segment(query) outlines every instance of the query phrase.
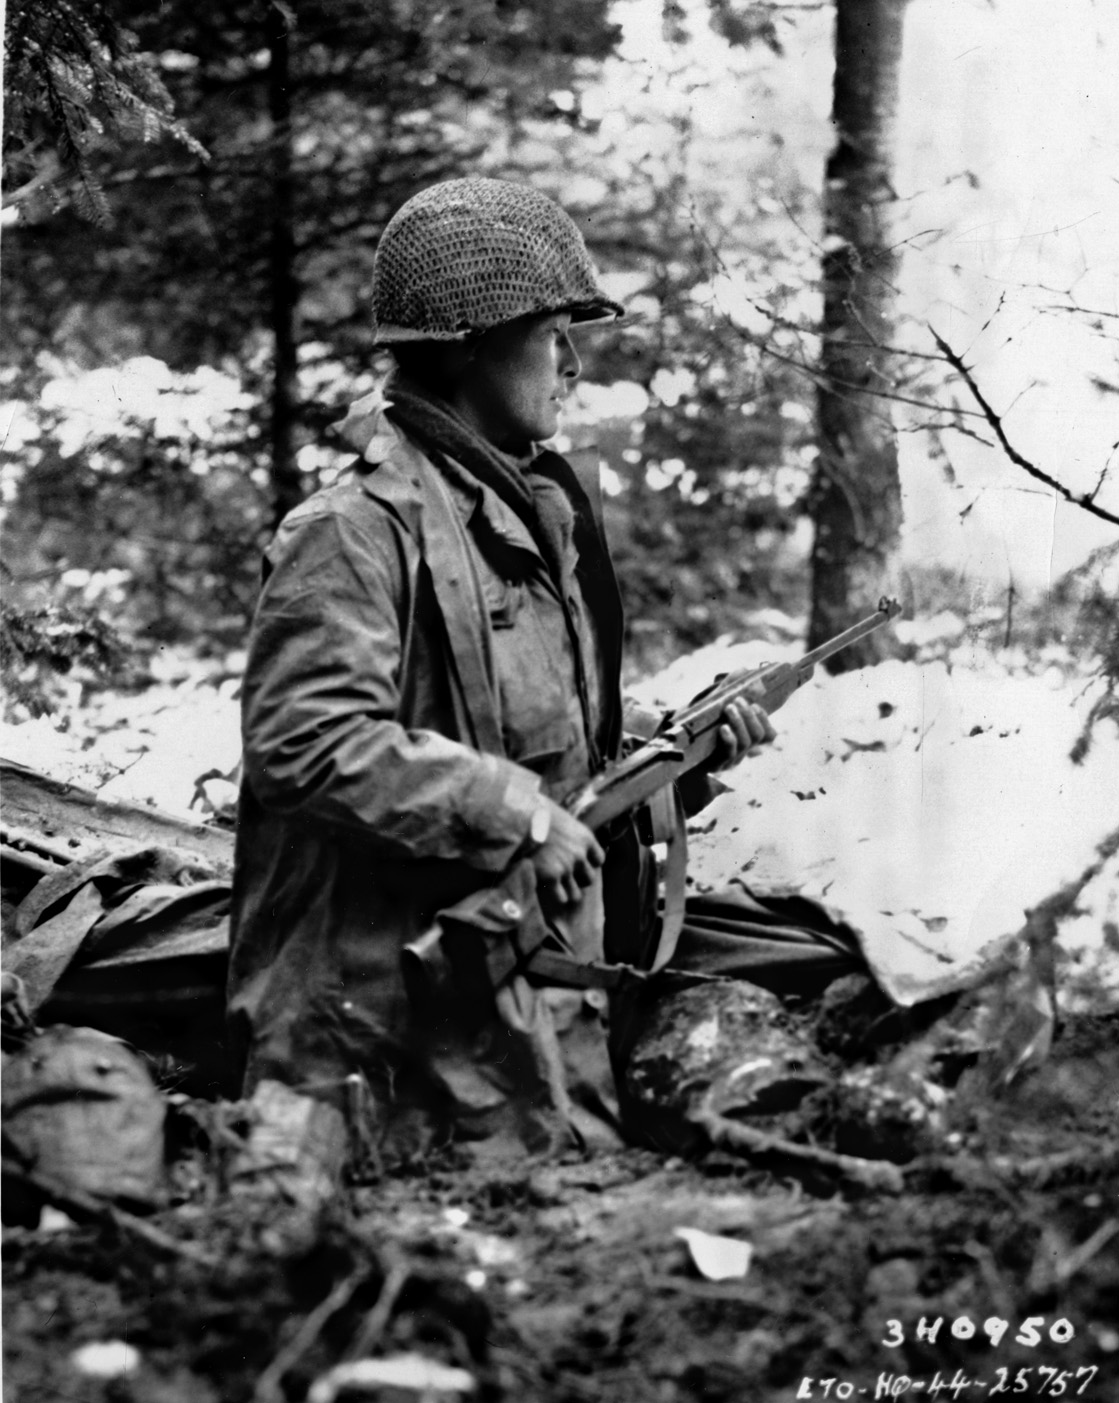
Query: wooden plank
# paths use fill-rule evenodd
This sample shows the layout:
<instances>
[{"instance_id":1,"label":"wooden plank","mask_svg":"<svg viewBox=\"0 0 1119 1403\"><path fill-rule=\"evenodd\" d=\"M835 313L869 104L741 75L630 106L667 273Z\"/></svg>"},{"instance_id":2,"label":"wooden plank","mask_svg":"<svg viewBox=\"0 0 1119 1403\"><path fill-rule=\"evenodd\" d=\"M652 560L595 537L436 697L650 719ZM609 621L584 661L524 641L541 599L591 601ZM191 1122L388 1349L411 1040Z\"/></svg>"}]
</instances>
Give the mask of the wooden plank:
<instances>
[{"instance_id":1,"label":"wooden plank","mask_svg":"<svg viewBox=\"0 0 1119 1403\"><path fill-rule=\"evenodd\" d=\"M229 831L186 821L152 807L100 799L94 792L41 774L15 762L0 758L5 841L16 847L27 846L76 861L99 849L115 852L143 846L168 846L191 852L225 876L232 872L234 838Z\"/></svg>"}]
</instances>

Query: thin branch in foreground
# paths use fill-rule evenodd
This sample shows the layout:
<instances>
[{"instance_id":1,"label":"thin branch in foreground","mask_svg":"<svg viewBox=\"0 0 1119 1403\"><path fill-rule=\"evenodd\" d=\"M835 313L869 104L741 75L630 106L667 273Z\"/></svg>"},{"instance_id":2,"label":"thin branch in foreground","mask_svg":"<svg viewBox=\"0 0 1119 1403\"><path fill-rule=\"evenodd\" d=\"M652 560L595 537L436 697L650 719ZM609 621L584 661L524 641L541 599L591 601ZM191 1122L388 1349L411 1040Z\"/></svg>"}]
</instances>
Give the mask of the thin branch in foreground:
<instances>
[{"instance_id":1,"label":"thin branch in foreground","mask_svg":"<svg viewBox=\"0 0 1119 1403\"><path fill-rule=\"evenodd\" d=\"M220 1260L191 1242L180 1240L153 1224L75 1185L65 1183L55 1177L5 1159L4 1164L5 1175L22 1184L78 1222L91 1222L110 1225L123 1235L138 1238L162 1253L175 1256L211 1271L217 1270L221 1265Z\"/></svg>"},{"instance_id":2,"label":"thin branch in foreground","mask_svg":"<svg viewBox=\"0 0 1119 1403\"><path fill-rule=\"evenodd\" d=\"M1015 449L1006 436L1001 419L985 398L961 356L948 345L930 324L928 328L938 348L964 381L994 433L1005 454L1013 463L1038 480L1044 483L1067 501L1112 524L1119 525L1119 516L1098 505L1094 500L1102 483L1102 478L1091 493L1077 494L1031 462Z\"/></svg>"},{"instance_id":3,"label":"thin branch in foreground","mask_svg":"<svg viewBox=\"0 0 1119 1403\"><path fill-rule=\"evenodd\" d=\"M1119 313L1095 308L1085 308L1073 303L1061 304L1056 303L1042 305L1039 310L1067 312L1074 315L1095 316L1111 319L1119 319Z\"/></svg>"},{"instance_id":4,"label":"thin branch in foreground","mask_svg":"<svg viewBox=\"0 0 1119 1403\"><path fill-rule=\"evenodd\" d=\"M334 1314L345 1306L369 1274L369 1266L363 1265L337 1283L324 1299L307 1315L290 1340L285 1344L259 1377L253 1395L253 1403L282 1403L286 1396L282 1388L283 1377L296 1365L316 1342L324 1326Z\"/></svg>"},{"instance_id":5,"label":"thin branch in foreground","mask_svg":"<svg viewBox=\"0 0 1119 1403\"><path fill-rule=\"evenodd\" d=\"M1095 486L1089 496L1089 500L1093 501L1101 489L1109 471L1109 465L1105 464L1098 478ZM1113 445L1113 449L1119 446L1119 444Z\"/></svg>"},{"instance_id":6,"label":"thin branch in foreground","mask_svg":"<svg viewBox=\"0 0 1119 1403\"><path fill-rule=\"evenodd\" d=\"M799 1143L746 1126L701 1104L689 1113L688 1120L703 1132L714 1146L751 1157L772 1156L841 1176L863 1188L891 1194L901 1192L903 1184L902 1170L892 1162L872 1160L841 1154L811 1145Z\"/></svg>"}]
</instances>

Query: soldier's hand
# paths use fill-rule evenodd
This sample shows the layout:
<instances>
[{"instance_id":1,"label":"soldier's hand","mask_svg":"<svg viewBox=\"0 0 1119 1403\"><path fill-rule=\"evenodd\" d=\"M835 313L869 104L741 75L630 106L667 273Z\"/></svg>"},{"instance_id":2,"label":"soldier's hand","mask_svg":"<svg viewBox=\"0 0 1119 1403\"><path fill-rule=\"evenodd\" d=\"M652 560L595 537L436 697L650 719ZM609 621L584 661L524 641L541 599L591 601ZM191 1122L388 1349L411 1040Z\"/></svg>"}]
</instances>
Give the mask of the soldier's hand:
<instances>
[{"instance_id":1,"label":"soldier's hand","mask_svg":"<svg viewBox=\"0 0 1119 1403\"><path fill-rule=\"evenodd\" d=\"M727 704L719 729L719 745L714 755L713 769L725 769L739 762L744 756L755 753L759 746L774 741L776 733L766 710L756 701L739 698Z\"/></svg>"},{"instance_id":2,"label":"soldier's hand","mask_svg":"<svg viewBox=\"0 0 1119 1403\"><path fill-rule=\"evenodd\" d=\"M549 824L546 838L530 855L536 873L541 899L559 906L573 905L579 901L583 890L593 882L595 870L602 866L605 854L591 830L552 800L544 800L549 812Z\"/></svg>"}]
</instances>

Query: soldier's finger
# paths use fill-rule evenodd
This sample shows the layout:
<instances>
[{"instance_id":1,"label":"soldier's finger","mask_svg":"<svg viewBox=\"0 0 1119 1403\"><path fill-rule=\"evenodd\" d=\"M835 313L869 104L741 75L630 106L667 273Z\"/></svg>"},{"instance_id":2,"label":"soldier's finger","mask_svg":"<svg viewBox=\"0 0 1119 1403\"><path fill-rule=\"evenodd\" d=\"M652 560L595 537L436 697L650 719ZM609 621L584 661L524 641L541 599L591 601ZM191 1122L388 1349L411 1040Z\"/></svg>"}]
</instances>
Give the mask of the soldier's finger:
<instances>
[{"instance_id":1,"label":"soldier's finger","mask_svg":"<svg viewBox=\"0 0 1119 1403\"><path fill-rule=\"evenodd\" d=\"M741 744L747 744L750 738L749 721L749 706L740 701L727 708L727 717L736 737Z\"/></svg>"},{"instance_id":2,"label":"soldier's finger","mask_svg":"<svg viewBox=\"0 0 1119 1403\"><path fill-rule=\"evenodd\" d=\"M549 881L549 893L554 906L564 906L570 904L570 898L566 877L558 876Z\"/></svg>"}]
</instances>

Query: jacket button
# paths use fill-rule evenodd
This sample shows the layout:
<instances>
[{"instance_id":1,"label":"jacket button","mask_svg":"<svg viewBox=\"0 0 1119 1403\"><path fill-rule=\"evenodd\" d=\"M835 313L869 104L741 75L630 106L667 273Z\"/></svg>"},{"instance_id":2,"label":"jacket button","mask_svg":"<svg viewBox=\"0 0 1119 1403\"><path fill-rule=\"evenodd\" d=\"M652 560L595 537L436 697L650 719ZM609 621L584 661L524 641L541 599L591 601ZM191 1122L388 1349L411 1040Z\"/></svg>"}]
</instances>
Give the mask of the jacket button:
<instances>
[{"instance_id":1,"label":"jacket button","mask_svg":"<svg viewBox=\"0 0 1119 1403\"><path fill-rule=\"evenodd\" d=\"M523 914L521 906L515 901L511 899L507 899L502 904L502 911L505 916L512 920L519 920Z\"/></svg>"}]
</instances>

